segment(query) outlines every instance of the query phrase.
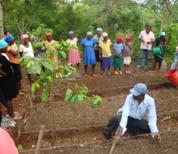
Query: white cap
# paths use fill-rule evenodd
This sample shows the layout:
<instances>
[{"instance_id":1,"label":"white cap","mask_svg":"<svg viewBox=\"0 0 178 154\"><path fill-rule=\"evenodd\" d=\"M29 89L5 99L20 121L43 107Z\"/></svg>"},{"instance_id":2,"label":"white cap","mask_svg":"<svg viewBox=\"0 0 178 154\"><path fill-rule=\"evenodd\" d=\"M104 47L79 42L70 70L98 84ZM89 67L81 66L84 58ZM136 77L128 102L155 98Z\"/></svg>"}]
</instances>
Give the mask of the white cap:
<instances>
[{"instance_id":1,"label":"white cap","mask_svg":"<svg viewBox=\"0 0 178 154\"><path fill-rule=\"evenodd\" d=\"M104 32L103 35L103 37L107 37L108 35L108 33Z\"/></svg>"}]
</instances>

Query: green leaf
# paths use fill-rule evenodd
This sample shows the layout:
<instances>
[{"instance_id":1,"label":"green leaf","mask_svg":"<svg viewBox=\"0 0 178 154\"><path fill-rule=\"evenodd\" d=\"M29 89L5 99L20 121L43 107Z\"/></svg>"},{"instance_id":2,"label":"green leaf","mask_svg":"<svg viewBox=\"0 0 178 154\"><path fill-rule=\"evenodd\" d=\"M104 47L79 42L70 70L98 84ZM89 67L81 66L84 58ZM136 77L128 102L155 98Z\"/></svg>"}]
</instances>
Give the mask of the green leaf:
<instances>
[{"instance_id":1,"label":"green leaf","mask_svg":"<svg viewBox=\"0 0 178 154\"><path fill-rule=\"evenodd\" d=\"M64 59L67 59L67 54L63 51L59 51L59 56Z\"/></svg>"},{"instance_id":2,"label":"green leaf","mask_svg":"<svg viewBox=\"0 0 178 154\"><path fill-rule=\"evenodd\" d=\"M77 101L81 106L83 104L88 97L89 96L83 95L78 95Z\"/></svg>"},{"instance_id":3,"label":"green leaf","mask_svg":"<svg viewBox=\"0 0 178 154\"><path fill-rule=\"evenodd\" d=\"M47 89L43 90L41 97L42 102L46 102L44 103L48 102L49 98L47 90L45 90Z\"/></svg>"},{"instance_id":4,"label":"green leaf","mask_svg":"<svg viewBox=\"0 0 178 154\"><path fill-rule=\"evenodd\" d=\"M80 102L84 101L84 95L78 95L78 101Z\"/></svg>"},{"instance_id":5,"label":"green leaf","mask_svg":"<svg viewBox=\"0 0 178 154\"><path fill-rule=\"evenodd\" d=\"M69 101L71 98L73 94L73 91L71 89L67 89L66 93L65 94L64 100L67 101Z\"/></svg>"},{"instance_id":6,"label":"green leaf","mask_svg":"<svg viewBox=\"0 0 178 154\"><path fill-rule=\"evenodd\" d=\"M31 60L29 61L28 62L26 66L27 68L31 68L34 64L35 63Z\"/></svg>"},{"instance_id":7,"label":"green leaf","mask_svg":"<svg viewBox=\"0 0 178 154\"><path fill-rule=\"evenodd\" d=\"M38 89L40 88L40 84L37 82L36 82L32 84L31 90L33 93Z\"/></svg>"},{"instance_id":8,"label":"green leaf","mask_svg":"<svg viewBox=\"0 0 178 154\"><path fill-rule=\"evenodd\" d=\"M91 102L91 107L94 108L99 107L102 102L102 98L99 96L93 96L93 98Z\"/></svg>"},{"instance_id":9,"label":"green leaf","mask_svg":"<svg viewBox=\"0 0 178 154\"><path fill-rule=\"evenodd\" d=\"M34 65L35 73L37 74L41 74L42 69L41 65L37 63L37 64Z\"/></svg>"},{"instance_id":10,"label":"green leaf","mask_svg":"<svg viewBox=\"0 0 178 154\"><path fill-rule=\"evenodd\" d=\"M86 95L88 92L88 88L85 86L83 86L79 88L79 94L81 94Z\"/></svg>"},{"instance_id":11,"label":"green leaf","mask_svg":"<svg viewBox=\"0 0 178 154\"><path fill-rule=\"evenodd\" d=\"M72 107L77 100L78 96L76 95L74 95L69 102Z\"/></svg>"},{"instance_id":12,"label":"green leaf","mask_svg":"<svg viewBox=\"0 0 178 154\"><path fill-rule=\"evenodd\" d=\"M48 63L50 62L45 61L44 63L43 61L43 67L44 65L45 69L47 69L51 71L55 70L54 69L54 68L53 64Z\"/></svg>"}]
</instances>

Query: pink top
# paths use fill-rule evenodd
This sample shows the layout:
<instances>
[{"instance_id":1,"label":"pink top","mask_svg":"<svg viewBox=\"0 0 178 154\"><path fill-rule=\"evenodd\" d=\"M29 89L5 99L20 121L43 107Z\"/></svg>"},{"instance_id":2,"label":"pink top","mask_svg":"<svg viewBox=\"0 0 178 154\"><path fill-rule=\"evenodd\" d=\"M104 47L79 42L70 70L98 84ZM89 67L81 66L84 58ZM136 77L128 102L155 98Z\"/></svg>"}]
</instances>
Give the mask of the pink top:
<instances>
[{"instance_id":1,"label":"pink top","mask_svg":"<svg viewBox=\"0 0 178 154\"><path fill-rule=\"evenodd\" d=\"M1 139L0 148L0 154L19 154L13 140L12 139L8 133L8 132L1 128L0 129L0 141Z\"/></svg>"},{"instance_id":2,"label":"pink top","mask_svg":"<svg viewBox=\"0 0 178 154\"><path fill-rule=\"evenodd\" d=\"M71 38L67 39L67 41L66 42L70 45L77 45L78 40L75 36L73 39L69 39Z\"/></svg>"},{"instance_id":3,"label":"pink top","mask_svg":"<svg viewBox=\"0 0 178 154\"><path fill-rule=\"evenodd\" d=\"M141 42L140 48L143 49L147 50L151 50L152 48L152 43L148 44L147 42L151 42L155 40L155 37L153 32L151 31L148 33L147 34L145 30L141 32L139 36L139 39L141 39L145 42Z\"/></svg>"}]
</instances>

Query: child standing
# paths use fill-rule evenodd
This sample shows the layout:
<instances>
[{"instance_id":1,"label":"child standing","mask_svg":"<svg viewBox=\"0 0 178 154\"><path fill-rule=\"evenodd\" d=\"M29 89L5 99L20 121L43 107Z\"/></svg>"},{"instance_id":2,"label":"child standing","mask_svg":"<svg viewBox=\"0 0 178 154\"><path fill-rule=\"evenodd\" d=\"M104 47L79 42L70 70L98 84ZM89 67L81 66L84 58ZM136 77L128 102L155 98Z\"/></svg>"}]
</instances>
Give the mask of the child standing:
<instances>
[{"instance_id":1,"label":"child standing","mask_svg":"<svg viewBox=\"0 0 178 154\"><path fill-rule=\"evenodd\" d=\"M123 52L123 56L124 60L123 61L125 68L125 73L127 74L132 73L130 71L131 57L131 47L132 49L131 44L131 40L132 40L130 36L126 36L125 39L125 43Z\"/></svg>"},{"instance_id":2,"label":"child standing","mask_svg":"<svg viewBox=\"0 0 178 154\"><path fill-rule=\"evenodd\" d=\"M114 70L115 75L120 75L118 74L122 75L122 70L121 70L123 66L123 58L122 56L124 47L123 44L123 39L122 37L118 37L117 40L117 41L113 46L113 56L114 54L113 58L113 62ZM119 69L119 72L116 70Z\"/></svg>"},{"instance_id":3,"label":"child standing","mask_svg":"<svg viewBox=\"0 0 178 154\"><path fill-rule=\"evenodd\" d=\"M111 48L111 43L112 45L110 38L109 40L108 35L105 31L103 34L103 39L104 40L100 41L99 46L101 48L102 62L102 68L104 76L106 73L106 68L107 70L107 75L110 76L111 76L111 72L110 71L112 58L111 55L112 57Z\"/></svg>"}]
</instances>

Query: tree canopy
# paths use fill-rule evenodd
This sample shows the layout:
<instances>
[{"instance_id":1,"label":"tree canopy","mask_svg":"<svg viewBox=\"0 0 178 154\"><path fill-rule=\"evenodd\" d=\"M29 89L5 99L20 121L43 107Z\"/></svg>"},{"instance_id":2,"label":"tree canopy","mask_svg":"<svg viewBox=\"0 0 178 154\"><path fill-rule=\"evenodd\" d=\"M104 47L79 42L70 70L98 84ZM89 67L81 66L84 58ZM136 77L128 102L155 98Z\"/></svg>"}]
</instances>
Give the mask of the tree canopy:
<instances>
[{"instance_id":1,"label":"tree canopy","mask_svg":"<svg viewBox=\"0 0 178 154\"><path fill-rule=\"evenodd\" d=\"M92 31L94 32L97 27L101 27L111 35L109 36L113 39L119 34L130 34L137 39L139 33L144 27L146 23L151 24L156 35L158 35L160 31L170 31L170 25L176 25L178 21L178 4L177 0L144 0L140 1L136 0L93 0L77 0L73 1L61 0L9 0L3 1L1 0L0 3L2 4L4 12L4 28L12 32L15 36L19 36L20 34L25 32L30 31L36 28L41 24L48 25L46 26L54 30L54 37L57 39L63 39L67 37L68 31L72 30L76 32L76 33L79 38L83 37L88 30ZM175 42L171 49L175 48ZM136 47L138 43L136 40ZM169 35L168 38L172 38Z\"/></svg>"}]
</instances>

